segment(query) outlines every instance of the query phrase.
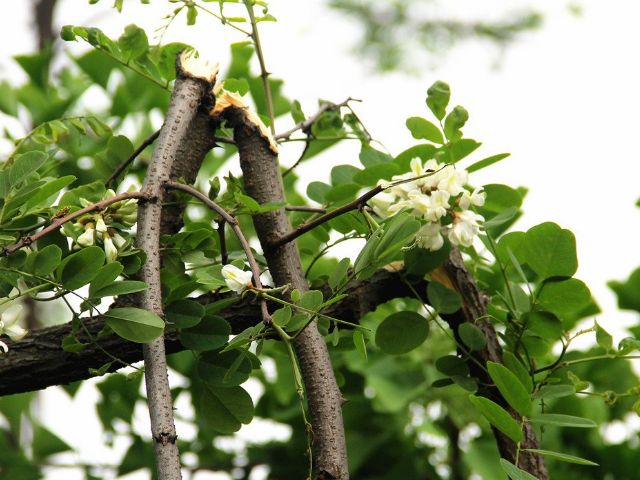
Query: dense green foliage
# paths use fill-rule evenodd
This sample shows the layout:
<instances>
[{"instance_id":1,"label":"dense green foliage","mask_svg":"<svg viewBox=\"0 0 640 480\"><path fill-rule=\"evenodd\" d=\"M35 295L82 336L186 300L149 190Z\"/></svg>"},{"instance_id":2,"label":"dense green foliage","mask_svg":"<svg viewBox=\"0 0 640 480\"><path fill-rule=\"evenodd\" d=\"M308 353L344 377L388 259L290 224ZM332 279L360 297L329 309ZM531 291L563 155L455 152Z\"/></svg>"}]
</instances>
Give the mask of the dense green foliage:
<instances>
[{"instance_id":1,"label":"dense green foliage","mask_svg":"<svg viewBox=\"0 0 640 480\"><path fill-rule=\"evenodd\" d=\"M442 237L443 247L430 249L415 240L428 221L408 208L379 216L367 209L355 209L314 228L297 239L306 275L312 286L327 286L325 296L317 289L283 302L272 290L261 293L282 305L273 312L274 327L257 324L232 337L232 326L218 314L237 299L223 300L203 306L193 298L211 290L226 292L231 286L223 269L225 262L247 271L245 253L228 228L222 240L216 213L189 199L182 231L162 238L162 286L167 326L178 329L185 351L169 356L170 367L187 380L172 393L194 408L179 411L180 420L194 426L195 436L181 435L179 445L188 470L233 472L234 478L248 478L255 466L268 465L272 479L301 479L309 475L308 440L300 375L287 341L313 320L326 337L338 382L347 403L343 408L352 478L377 480L406 478L463 479L473 473L486 480L532 478L499 456L490 425L520 443L524 429L506 410L488 397L469 367L473 354L488 347L485 332L474 323L464 323L454 335L444 318L465 308L461 296L434 273L458 247L480 289L490 298L487 317L496 327L504 353L504 365L488 362L484 367L507 404L535 426L552 478L577 479L628 478L637 468L637 437L615 443L603 439L596 427L620 421L640 410L638 380L627 361L640 346L637 338L614 339L592 319L599 309L587 286L577 278L576 238L571 232L547 221L526 231L514 230L527 192L523 187L485 184L486 200L467 209L484 218L471 245L450 234ZM105 181L158 126L151 113L167 111L176 54L185 44L151 45L145 31L131 24L117 40L92 27L64 26L62 40L85 42L90 48L51 78L52 49L15 59L29 78L23 86L0 82L0 111L30 124L31 131L6 152L0 170L0 245L7 249L56 220L112 198L115 192L140 191L151 149L144 150L125 171L106 185ZM134 276L145 259L145 252L135 248L131 198L88 212L0 259L0 305L29 301L45 325L60 320L45 315L52 296L69 309L74 329L62 346L70 354L86 347L75 335L88 317L103 315L107 324L99 336L118 335L133 342L145 343L161 335L166 322L153 313L129 306L108 310L108 297L136 293L148 287ZM463 134L470 116L462 106L452 106L449 85L438 81L405 124L418 143L397 155L379 149L349 105L324 111L309 129L295 133L308 143L300 160L305 163L343 139L361 144L360 156L330 170L330 182L298 180L295 168L283 177L288 206L323 206L328 212L354 201L363 193L395 176L410 175L418 157L422 174L427 161L470 172L498 166L509 154L481 154L481 143ZM0 398L0 479L43 479L43 464L56 464L56 455L73 449L42 424L31 408L38 394L28 393ZM106 376L99 384L98 418L111 442L115 434L128 436L132 443L119 464L107 466L78 465L88 479L111 478L142 469L154 473L153 438L136 434L132 425L135 407L144 401L139 366ZM282 81L269 77L271 98L267 96L257 63L254 42L231 44L231 64L221 67L225 90L244 96L268 124L270 104L276 117L290 115L292 127L313 115L282 94ZM243 179L222 169L236 154L233 144L222 142L207 155L195 186L240 220L245 237L256 238L249 217L284 205L258 203L244 193ZM323 314L323 308L343 299L346 283L367 278L391 263L416 295L385 302L353 324ZM291 439L244 444L241 452L222 448L216 440L234 433L258 416L290 427ZM636 270L626 283L611 282L622 308L639 311L640 276ZM334 258L329 247L355 238L367 241L351 258ZM199 3L179 1L175 16L192 24L205 12ZM221 28L244 28L251 19L226 15L229 2L220 2ZM451 233L460 215L460 200L436 221ZM87 111L89 89L99 89L110 102L99 111ZM571 340L589 333L595 344L588 352L571 349ZM289 214L294 228L318 214L295 210ZM252 381L262 392L254 402L243 385ZM271 21L265 2L253 2L263 21ZM102 376L118 358L92 373ZM73 398L80 385L62 387ZM228 139L231 133L223 126L215 135ZM257 250L255 258L263 269L266 261ZM28 429L33 440L28 448L23 436Z\"/></svg>"}]
</instances>

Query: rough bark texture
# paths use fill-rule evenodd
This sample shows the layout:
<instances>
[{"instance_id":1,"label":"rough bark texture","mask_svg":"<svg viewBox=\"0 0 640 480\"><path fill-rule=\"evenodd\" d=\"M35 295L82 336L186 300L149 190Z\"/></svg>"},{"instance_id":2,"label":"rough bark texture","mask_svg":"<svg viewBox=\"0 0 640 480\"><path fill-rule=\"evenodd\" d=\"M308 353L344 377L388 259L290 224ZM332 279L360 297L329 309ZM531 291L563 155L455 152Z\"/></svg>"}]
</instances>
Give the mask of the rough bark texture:
<instances>
[{"instance_id":1,"label":"rough bark texture","mask_svg":"<svg viewBox=\"0 0 640 480\"><path fill-rule=\"evenodd\" d=\"M349 476L341 406L344 401L336 382L331 362L324 339L312 322L295 341L295 348L305 385L313 432L313 444L318 479L336 479L347 480ZM284 201L284 194L278 158L257 126L247 119L245 109L229 107L224 110L223 116L234 129L234 138L239 150L241 167L243 171L246 193L260 204ZM292 228L284 208L254 216L254 225L272 275L277 286L288 284L303 294L308 291L308 285L303 273L296 243L292 242L273 248L269 247L276 239L290 232Z\"/></svg>"},{"instance_id":2,"label":"rough bark texture","mask_svg":"<svg viewBox=\"0 0 640 480\"><path fill-rule=\"evenodd\" d=\"M195 117L205 92L210 86L208 82L195 78L182 68L184 64L182 55L177 63L177 76L170 103L161 132L158 138L142 189L153 199L140 205L139 209L136 246L146 252L147 258L139 273L140 279L146 282L150 287L139 294L140 308L163 316L160 273L161 261L159 246L162 205L164 191L163 183L170 178L173 164L181 147L184 143L191 124ZM173 413L173 404L169 385L164 340L162 336L151 342L143 345L146 387L157 468L159 480L181 480L181 469Z\"/></svg>"},{"instance_id":3,"label":"rough bark texture","mask_svg":"<svg viewBox=\"0 0 640 480\"><path fill-rule=\"evenodd\" d=\"M488 319L476 320L486 315L487 311L486 307L487 299L479 289L475 281L468 271L458 250L454 249L443 268L451 284L460 294L463 300L462 314L443 316L455 333L458 340L460 340L457 333L459 325L464 322L472 322L482 330L487 341L487 346L484 350L474 353L475 357L484 365L489 361L502 364L503 358L502 349L498 341L498 337L492 324ZM527 452L521 452L518 459L518 466L540 480L549 480L548 472L543 458L539 455ZM493 427L493 430L501 457L506 459L515 464L516 460L516 445L509 437ZM490 387L491 399L508 411L517 422L521 424L521 417L515 410L508 405L496 387ZM526 424L524 430L525 440L521 443L522 448L539 449L539 444L531 424ZM469 360L471 375L478 378L483 384L491 385L493 382L488 373L481 369L473 362Z\"/></svg>"},{"instance_id":4,"label":"rough bark texture","mask_svg":"<svg viewBox=\"0 0 640 480\"><path fill-rule=\"evenodd\" d=\"M78 353L65 352L61 347L62 339L71 333L71 323L36 329L23 339L15 342L8 338L2 338L10 347L9 352L0 356L0 397L8 395L43 389L55 385L62 385L90 378L89 368L98 368L111 360L95 346L89 345ZM327 315L353 323L379 305L394 298L411 297L413 292L401 281L400 274L381 270L367 280L352 282L346 288L347 297L329 306L325 311ZM247 300L236 303L217 314L232 324L232 334L237 334L261 320L259 304ZM140 344L130 342L116 335L100 338L99 345L117 357L129 363L142 361L142 349ZM180 344L177 330L166 329L164 337L166 353L171 354L181 351L185 348ZM86 321L85 325L94 337L104 326L104 321L99 317ZM196 300L205 305L233 295L205 294ZM81 331L76 335L80 342L88 342L88 338ZM115 363L109 371L115 371L123 366ZM420 286L419 291L426 291L425 286ZM330 294L327 288L325 295Z\"/></svg>"}]
</instances>

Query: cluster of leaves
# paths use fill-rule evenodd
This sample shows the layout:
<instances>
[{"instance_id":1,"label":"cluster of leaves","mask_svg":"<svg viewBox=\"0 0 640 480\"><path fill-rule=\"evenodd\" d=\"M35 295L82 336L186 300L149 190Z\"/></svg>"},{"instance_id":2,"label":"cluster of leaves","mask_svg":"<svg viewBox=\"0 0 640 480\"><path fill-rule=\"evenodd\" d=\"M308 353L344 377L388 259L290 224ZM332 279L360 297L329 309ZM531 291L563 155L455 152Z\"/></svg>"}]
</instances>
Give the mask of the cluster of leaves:
<instances>
[{"instance_id":1,"label":"cluster of leaves","mask_svg":"<svg viewBox=\"0 0 640 480\"><path fill-rule=\"evenodd\" d=\"M504 408L485 396L468 365L474 353L486 348L486 335L479 324L464 323L452 336L441 319L461 312L461 298L435 275L452 251L449 243L436 252L409 247L421 222L405 211L378 224L360 210L342 214L297 239L308 278L315 285L328 285L329 291L292 292L291 300L272 312L274 327L259 323L232 337L230 324L219 313L237 301L231 297L203 305L191 295L227 287L221 273L223 256L243 270L246 260L237 240L213 224L220 219L203 209L187 209L183 231L163 237L163 297L167 326L177 329L186 351L169 359L170 366L189 380L189 387L174 388L174 398L187 397L198 413L182 419L196 426L195 438L180 438L181 452L195 454L200 468L232 471L235 455L216 448L214 438L235 432L258 415L292 427L292 441L246 445L246 476L255 465L269 464L273 478L301 478L306 475L304 414L294 400L300 391L300 377L287 345L304 326L314 320L330 345L337 378L348 404L343 408L353 477L370 478L446 478L437 465L455 466L459 433L478 422L469 400L492 425L520 443L523 429ZM623 449L605 448L601 439L554 427L587 427L623 417L635 395L636 379L624 362L616 363L616 376L591 358L627 356L637 348L637 339L624 339L616 350L608 333L595 326L598 348L584 354L567 350L578 321L598 311L585 284L573 277L577 268L574 234L548 222L524 232L507 232L520 215L525 190L486 184L487 202L476 210L486 219L481 239L486 250L462 249L479 284L492 298L488 318L498 326L505 350L504 365L488 363L488 373L508 405L522 416L523 421L546 427L544 454L559 460L587 464L586 456L603 466L599 469L574 471L552 464L562 478L601 478L605 472L624 472ZM17 116L17 101L28 108L37 127L20 141L0 171L2 245L9 246L52 220L63 208L66 215L80 209L80 197L95 203L105 196L104 178L133 153L133 145L152 131L149 110L166 109L175 53L185 45L150 46L144 31L131 25L116 42L96 29L67 26L62 38L87 41L95 50L74 60L77 68L62 71L58 88L47 83L49 54L18 59L31 79L22 89L1 83L0 110ZM108 327L94 341L111 331L131 341L146 342L160 335L166 323L151 313L127 307L98 312L103 298L139 292L147 285L131 279L145 258L139 251L106 265L102 248L69 249L68 240L57 231L0 261L0 292L7 297L15 288L38 301L52 296L81 295L82 303L74 311L72 334L62 344L69 353L85 348L75 335L83 327L81 315L102 313ZM307 185L306 196L329 212L354 201L361 191L409 170L411 158L463 164L481 143L462 135L469 115L461 105L448 110L451 93L445 82L436 82L428 91L427 104L438 124L417 116L407 120L407 128L419 143L395 156L374 148L365 127L350 109L327 109L304 133L307 146L301 160L308 160L343 139L361 141L360 166L340 165L331 170L329 183L314 181ZM348 281L369 279L377 268L402 260L404 280L416 290L415 298L395 299L363 317L357 329L322 313L324 308L342 299ZM126 423L132 443L116 471L120 476L144 467L153 470L150 439L137 434L131 425L142 379L137 375L106 377L100 384L99 417L106 431L115 434L117 421ZM32 419L34 441L31 458L9 440L18 436L32 393L0 402L8 426L0 436L0 456L12 455L6 478L39 478L37 462L70 448ZM225 89L249 96L264 119L269 111L261 77L251 72L252 42L231 45L232 61L226 73ZM486 427L464 450L461 471L489 478L529 478L513 464L498 461L496 448ZM244 193L242 180L228 174L223 192L218 181L212 182L210 196L239 217L246 237L254 235L246 217L283 205L259 205ZM109 108L99 116L76 116L70 111L89 85L98 85L110 98ZM296 124L308 120L300 104L282 96L282 81L269 77L275 116L290 114ZM352 238L367 238L366 245L354 260L325 255L333 244ZM213 178L234 149L226 145L215 150L201 171L201 179ZM135 138L117 135L97 117L111 118L116 130L133 114L141 116ZM625 306L639 310L631 292L637 284L637 274L626 283L613 285ZM289 205L307 206L308 200L295 191L296 177L293 171L284 178ZM491 165L509 156L502 153L468 164L469 173ZM251 377L265 389L256 404L242 385ZM294 227L308 222L312 213L296 211L290 214ZM145 156L124 172L140 179ZM197 4L184 1L189 23L196 22ZM80 168L78 158L93 157L95 168ZM242 25L243 19L223 15L224 22ZM613 406L603 411L598 395ZM286 341L268 341L278 331ZM93 373L102 374L112 365L111 361ZM613 377L625 378L625 385L614 384ZM588 388L588 399L575 398ZM73 397L77 385L66 389ZM50 98L38 106L36 98ZM217 134L230 135L223 127Z\"/></svg>"}]
</instances>

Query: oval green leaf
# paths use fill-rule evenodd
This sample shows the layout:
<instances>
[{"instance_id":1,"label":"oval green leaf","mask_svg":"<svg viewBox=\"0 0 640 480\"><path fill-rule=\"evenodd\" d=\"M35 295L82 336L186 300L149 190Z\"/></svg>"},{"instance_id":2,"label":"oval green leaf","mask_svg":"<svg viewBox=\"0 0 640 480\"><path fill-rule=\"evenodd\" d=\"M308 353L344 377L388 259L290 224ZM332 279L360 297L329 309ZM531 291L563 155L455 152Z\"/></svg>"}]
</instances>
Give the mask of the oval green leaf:
<instances>
[{"instance_id":1,"label":"oval green leaf","mask_svg":"<svg viewBox=\"0 0 640 480\"><path fill-rule=\"evenodd\" d=\"M454 313L461 308L461 298L458 293L453 290L448 288L439 282L433 281L427 285L427 295L430 303L435 310L440 314L449 314Z\"/></svg>"},{"instance_id":2,"label":"oval green leaf","mask_svg":"<svg viewBox=\"0 0 640 480\"><path fill-rule=\"evenodd\" d=\"M415 139L425 139L440 145L444 144L444 140L441 132L437 126L423 118L419 117L412 117L406 120L406 126L409 130Z\"/></svg>"},{"instance_id":3,"label":"oval green leaf","mask_svg":"<svg viewBox=\"0 0 640 480\"><path fill-rule=\"evenodd\" d=\"M539 414L530 419L531 423L536 423L546 425L580 428L593 428L597 427L597 423L590 419L568 415L560 414Z\"/></svg>"},{"instance_id":4,"label":"oval green leaf","mask_svg":"<svg viewBox=\"0 0 640 480\"><path fill-rule=\"evenodd\" d=\"M591 298L591 294L587 286L582 281L572 278L565 280L548 280L544 282L542 287L538 296L538 302L543 306L552 312L563 313L574 312L586 306L589 302Z\"/></svg>"},{"instance_id":5,"label":"oval green leaf","mask_svg":"<svg viewBox=\"0 0 640 480\"><path fill-rule=\"evenodd\" d=\"M214 350L221 347L226 344L231 333L231 327L229 323L221 317L206 315L193 327L184 329L180 332L180 341L187 349L199 351L205 351ZM192 316L189 320L193 320Z\"/></svg>"},{"instance_id":6,"label":"oval green leaf","mask_svg":"<svg viewBox=\"0 0 640 480\"><path fill-rule=\"evenodd\" d=\"M533 382L528 372L522 362L518 360L516 356L512 353L508 351L504 351L503 356L503 360L504 364L519 380L526 388L528 393L531 393L533 390Z\"/></svg>"},{"instance_id":7,"label":"oval green leaf","mask_svg":"<svg viewBox=\"0 0 640 480\"><path fill-rule=\"evenodd\" d=\"M553 458L558 460L576 464L592 466L598 466L598 464L589 460L574 456L570 455L546 450L536 449L522 449L522 450Z\"/></svg>"},{"instance_id":8,"label":"oval green leaf","mask_svg":"<svg viewBox=\"0 0 640 480\"><path fill-rule=\"evenodd\" d=\"M174 328L186 329L197 326L205 315L205 310L204 306L192 300L180 299L169 304L164 311L168 323L172 324Z\"/></svg>"},{"instance_id":9,"label":"oval green leaf","mask_svg":"<svg viewBox=\"0 0 640 480\"><path fill-rule=\"evenodd\" d=\"M206 385L203 392L200 404L200 409L206 422L215 430L221 433L226 434L233 433L239 430L243 424L249 424L253 418L254 412L254 408L252 400L249 394L241 387L237 386L228 388L222 387L214 387L210 385Z\"/></svg>"},{"instance_id":10,"label":"oval green leaf","mask_svg":"<svg viewBox=\"0 0 640 480\"><path fill-rule=\"evenodd\" d=\"M93 246L82 249L78 252L71 255L63 260L58 269L60 280L66 290L75 290L87 284L93 280L101 269L105 259L105 253L101 248Z\"/></svg>"},{"instance_id":11,"label":"oval green leaf","mask_svg":"<svg viewBox=\"0 0 640 480\"><path fill-rule=\"evenodd\" d=\"M115 333L127 340L138 343L147 343L161 336L163 332L165 324L163 320L156 314L142 309L129 307L108 310L103 316L107 324Z\"/></svg>"},{"instance_id":12,"label":"oval green leaf","mask_svg":"<svg viewBox=\"0 0 640 480\"><path fill-rule=\"evenodd\" d=\"M478 351L485 349L487 343L486 338L482 330L474 324L470 323L462 323L459 327L458 332L460 336L465 345L469 347L471 350Z\"/></svg>"},{"instance_id":13,"label":"oval green leaf","mask_svg":"<svg viewBox=\"0 0 640 480\"><path fill-rule=\"evenodd\" d=\"M487 366L488 370L491 377L503 397L511 407L524 416L530 416L532 413L532 403L529 394L524 386L516 376L508 368L503 365L488 361Z\"/></svg>"},{"instance_id":14,"label":"oval green leaf","mask_svg":"<svg viewBox=\"0 0 640 480\"><path fill-rule=\"evenodd\" d=\"M494 402L484 397L477 397L473 395L470 395L470 400L482 415L496 428L512 439L516 443L524 440L524 436L521 428L508 412Z\"/></svg>"},{"instance_id":15,"label":"oval green leaf","mask_svg":"<svg viewBox=\"0 0 640 480\"><path fill-rule=\"evenodd\" d=\"M528 329L539 335L540 337L548 339L557 340L562 336L563 330L563 326L561 321L554 313L543 311L534 311L523 314L522 319Z\"/></svg>"},{"instance_id":16,"label":"oval green leaf","mask_svg":"<svg viewBox=\"0 0 640 480\"><path fill-rule=\"evenodd\" d=\"M230 387L239 385L243 383L247 380L252 369L251 361L246 355L244 359L232 375L225 377L239 356L245 353L238 350L230 350L225 352L212 351L203 353L199 359L197 368L198 376L205 382L216 387Z\"/></svg>"},{"instance_id":17,"label":"oval green leaf","mask_svg":"<svg viewBox=\"0 0 640 480\"><path fill-rule=\"evenodd\" d=\"M503 469L512 480L538 480L537 478L527 472L520 469L508 461L508 460L500 458L500 463Z\"/></svg>"},{"instance_id":18,"label":"oval green leaf","mask_svg":"<svg viewBox=\"0 0 640 480\"><path fill-rule=\"evenodd\" d=\"M576 242L574 234L570 231L562 228L553 222L546 222L529 229L526 233L524 248L525 255L528 265L543 279L559 276L564 277L571 277L576 273L578 265L576 250Z\"/></svg>"},{"instance_id":19,"label":"oval green leaf","mask_svg":"<svg viewBox=\"0 0 640 480\"><path fill-rule=\"evenodd\" d=\"M391 355L398 355L406 353L420 346L427 339L429 332L429 323L425 318L416 312L405 311L395 313L390 315L378 326L375 337L375 342L384 353Z\"/></svg>"},{"instance_id":20,"label":"oval green leaf","mask_svg":"<svg viewBox=\"0 0 640 480\"><path fill-rule=\"evenodd\" d=\"M551 385L540 388L542 389L532 395L532 398L536 399L545 398L557 398L571 395L575 394L575 390L573 386L567 385Z\"/></svg>"}]
</instances>

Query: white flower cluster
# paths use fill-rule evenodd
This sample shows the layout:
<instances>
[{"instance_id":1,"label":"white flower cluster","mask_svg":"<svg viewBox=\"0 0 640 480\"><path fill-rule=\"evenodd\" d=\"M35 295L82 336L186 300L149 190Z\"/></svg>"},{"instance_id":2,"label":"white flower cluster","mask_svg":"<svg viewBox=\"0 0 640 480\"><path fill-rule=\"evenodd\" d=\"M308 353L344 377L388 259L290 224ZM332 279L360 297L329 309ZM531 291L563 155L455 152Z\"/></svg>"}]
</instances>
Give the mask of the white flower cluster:
<instances>
[{"instance_id":1,"label":"white flower cluster","mask_svg":"<svg viewBox=\"0 0 640 480\"><path fill-rule=\"evenodd\" d=\"M115 261L119 253L127 243L125 239L119 232L134 225L137 220L137 202L134 198L124 201L113 203L99 213L81 217L74 225L75 231L83 232L76 238L76 243L83 247L89 247L101 242L104 247L107 263ZM112 198L117 194L109 188L102 199L106 200ZM93 205L87 199L80 198L83 207Z\"/></svg>"},{"instance_id":2,"label":"white flower cluster","mask_svg":"<svg viewBox=\"0 0 640 480\"><path fill-rule=\"evenodd\" d=\"M0 307L0 335L5 334L15 341L23 338L28 332L17 324L16 325L22 306L18 304L14 304L8 307L5 305ZM8 351L8 347L4 342L0 341L0 349L6 353Z\"/></svg>"},{"instance_id":3,"label":"white flower cluster","mask_svg":"<svg viewBox=\"0 0 640 480\"><path fill-rule=\"evenodd\" d=\"M468 247L472 245L474 238L479 232L480 222L484 221L483 217L469 209L472 205L483 206L487 194L480 188L470 192L464 188L468 181L468 172L444 164L440 164L435 160L429 160L423 165L419 158L413 158L410 163L411 171L405 174L393 177L392 181L406 180L423 175L427 172L435 172L431 175L426 176L390 187L370 200L374 212L382 218L390 217L401 211L407 211L428 221L416 234L416 245L434 251L440 249L444 242L442 234L446 233L452 244ZM443 227L440 220L448 214L453 218L453 224Z\"/></svg>"}]
</instances>

